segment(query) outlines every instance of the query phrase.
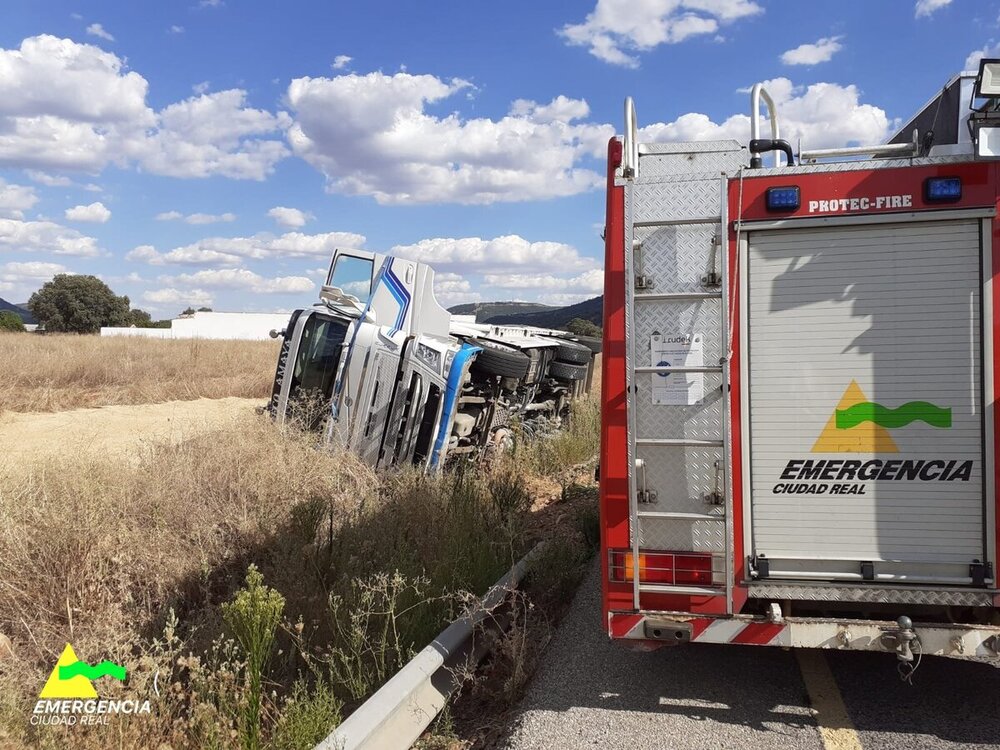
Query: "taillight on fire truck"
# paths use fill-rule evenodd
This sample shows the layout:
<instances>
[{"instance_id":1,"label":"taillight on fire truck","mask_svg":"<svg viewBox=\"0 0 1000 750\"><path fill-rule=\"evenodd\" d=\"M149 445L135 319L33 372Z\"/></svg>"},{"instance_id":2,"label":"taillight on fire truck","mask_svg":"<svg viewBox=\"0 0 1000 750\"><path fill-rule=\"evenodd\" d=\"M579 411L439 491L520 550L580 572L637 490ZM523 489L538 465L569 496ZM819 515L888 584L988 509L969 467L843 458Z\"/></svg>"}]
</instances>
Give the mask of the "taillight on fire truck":
<instances>
[{"instance_id":1,"label":"taillight on fire truck","mask_svg":"<svg viewBox=\"0 0 1000 750\"><path fill-rule=\"evenodd\" d=\"M639 580L643 583L652 583L682 585L711 585L713 581L712 559L711 555L683 553L639 551L638 560ZM635 573L635 566L632 552L627 550L611 550L610 555L609 577L614 582L631 582Z\"/></svg>"}]
</instances>

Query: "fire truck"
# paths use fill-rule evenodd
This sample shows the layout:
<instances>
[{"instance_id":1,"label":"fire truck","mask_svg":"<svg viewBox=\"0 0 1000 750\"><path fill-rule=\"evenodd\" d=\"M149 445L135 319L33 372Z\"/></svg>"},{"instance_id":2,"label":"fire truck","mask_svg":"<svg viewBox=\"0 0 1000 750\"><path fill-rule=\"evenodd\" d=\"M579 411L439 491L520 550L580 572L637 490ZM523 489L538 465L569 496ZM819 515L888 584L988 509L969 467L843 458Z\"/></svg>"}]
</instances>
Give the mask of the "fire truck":
<instances>
[{"instance_id":1,"label":"fire truck","mask_svg":"<svg viewBox=\"0 0 1000 750\"><path fill-rule=\"evenodd\" d=\"M894 654L911 670L923 654L962 657L1000 656L1000 597L996 577L998 541L995 374L1000 348L994 269L1000 267L1000 60L984 60L978 71L956 76L886 144L827 149L794 148L780 136L780 116L762 84L751 88L750 142L640 143L634 103L626 99L624 136L610 140L608 154L600 488L603 615L608 634L640 648L694 642L878 651ZM770 133L761 134L763 106Z\"/></svg>"}]
</instances>

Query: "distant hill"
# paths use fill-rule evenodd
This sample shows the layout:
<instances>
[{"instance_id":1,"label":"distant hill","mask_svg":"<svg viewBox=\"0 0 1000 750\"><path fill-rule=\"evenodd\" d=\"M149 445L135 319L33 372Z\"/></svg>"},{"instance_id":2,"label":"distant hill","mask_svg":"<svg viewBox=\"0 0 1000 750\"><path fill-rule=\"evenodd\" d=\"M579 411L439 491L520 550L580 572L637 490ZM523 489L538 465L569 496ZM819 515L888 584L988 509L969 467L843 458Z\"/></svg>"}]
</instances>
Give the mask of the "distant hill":
<instances>
[{"instance_id":1,"label":"distant hill","mask_svg":"<svg viewBox=\"0 0 1000 750\"><path fill-rule=\"evenodd\" d=\"M8 302L0 297L0 312L5 311L11 311L19 315L25 324L35 324L38 322L27 308Z\"/></svg>"},{"instance_id":2,"label":"distant hill","mask_svg":"<svg viewBox=\"0 0 1000 750\"><path fill-rule=\"evenodd\" d=\"M507 301L505 302L471 303L457 305L448 309L450 313L462 315L475 315L478 322L484 322L496 316L503 315L514 315L558 310L561 308L534 303Z\"/></svg>"},{"instance_id":3,"label":"distant hill","mask_svg":"<svg viewBox=\"0 0 1000 750\"><path fill-rule=\"evenodd\" d=\"M479 321L500 324L519 324L558 329L564 328L569 321L575 318L580 318L594 323L599 326L603 326L603 295L569 306L544 309L511 314L498 313L491 317L482 319Z\"/></svg>"}]
</instances>

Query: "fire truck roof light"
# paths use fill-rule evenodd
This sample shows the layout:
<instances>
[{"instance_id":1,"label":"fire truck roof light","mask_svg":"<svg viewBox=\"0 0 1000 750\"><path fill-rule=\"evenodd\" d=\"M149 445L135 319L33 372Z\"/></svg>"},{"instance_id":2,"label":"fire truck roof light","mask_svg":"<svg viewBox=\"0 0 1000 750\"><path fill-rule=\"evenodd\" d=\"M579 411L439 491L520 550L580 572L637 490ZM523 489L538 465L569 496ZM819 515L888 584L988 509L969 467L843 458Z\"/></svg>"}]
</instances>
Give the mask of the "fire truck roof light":
<instances>
[{"instance_id":1,"label":"fire truck roof light","mask_svg":"<svg viewBox=\"0 0 1000 750\"><path fill-rule=\"evenodd\" d=\"M975 85L975 94L977 98L1000 97L1000 59L981 59L980 65Z\"/></svg>"},{"instance_id":2,"label":"fire truck roof light","mask_svg":"<svg viewBox=\"0 0 1000 750\"><path fill-rule=\"evenodd\" d=\"M926 202L934 203L947 202L954 202L960 200L962 196L962 186L961 179L957 177L944 177L940 178L929 178L924 181L924 198Z\"/></svg>"},{"instance_id":3,"label":"fire truck roof light","mask_svg":"<svg viewBox=\"0 0 1000 750\"><path fill-rule=\"evenodd\" d=\"M794 211L800 207L800 190L798 186L786 186L782 187L772 187L767 189L766 194L766 207L768 211Z\"/></svg>"}]
</instances>

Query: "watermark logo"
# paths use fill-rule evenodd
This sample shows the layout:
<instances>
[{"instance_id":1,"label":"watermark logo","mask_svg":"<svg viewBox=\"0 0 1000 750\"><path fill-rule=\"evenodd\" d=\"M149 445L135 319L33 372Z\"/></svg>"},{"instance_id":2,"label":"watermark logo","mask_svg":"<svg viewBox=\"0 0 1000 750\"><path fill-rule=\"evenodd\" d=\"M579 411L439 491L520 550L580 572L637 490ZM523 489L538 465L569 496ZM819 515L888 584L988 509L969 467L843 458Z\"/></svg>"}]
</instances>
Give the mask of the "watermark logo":
<instances>
[{"instance_id":1,"label":"watermark logo","mask_svg":"<svg viewBox=\"0 0 1000 750\"><path fill-rule=\"evenodd\" d=\"M92 666L78 659L72 646L67 643L39 696L40 699L95 699L99 696L91 681L106 676L110 676L122 682L126 681L127 673L125 668L110 661L103 661L96 665Z\"/></svg>"},{"instance_id":2,"label":"watermark logo","mask_svg":"<svg viewBox=\"0 0 1000 750\"><path fill-rule=\"evenodd\" d=\"M151 709L149 700L124 699L100 699L93 681L108 677L123 683L127 680L127 668L107 660L92 665L79 659L71 644L67 643L41 691L30 720L33 725L46 725L107 724L111 716L119 714L149 714Z\"/></svg>"},{"instance_id":3,"label":"watermark logo","mask_svg":"<svg viewBox=\"0 0 1000 750\"><path fill-rule=\"evenodd\" d=\"M869 401L856 381L852 380L812 448L813 453L898 453L899 449L889 430L901 428L917 421L921 421L933 427L945 429L952 427L952 412L950 408L943 408L926 401L911 401L892 409L878 403Z\"/></svg>"}]
</instances>

